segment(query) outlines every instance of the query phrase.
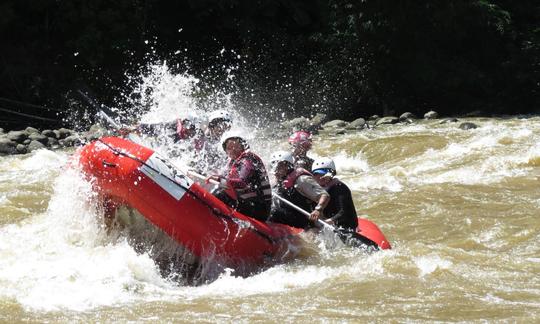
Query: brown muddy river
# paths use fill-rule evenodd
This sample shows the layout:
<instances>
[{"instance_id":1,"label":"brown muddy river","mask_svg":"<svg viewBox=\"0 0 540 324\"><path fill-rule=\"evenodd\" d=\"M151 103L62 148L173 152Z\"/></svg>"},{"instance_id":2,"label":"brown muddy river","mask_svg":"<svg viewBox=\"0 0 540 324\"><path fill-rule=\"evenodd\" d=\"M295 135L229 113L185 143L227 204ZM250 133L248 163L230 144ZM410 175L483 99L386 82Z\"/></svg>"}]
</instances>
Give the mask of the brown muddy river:
<instances>
[{"instance_id":1,"label":"brown muddy river","mask_svg":"<svg viewBox=\"0 0 540 324\"><path fill-rule=\"evenodd\" d=\"M295 260L263 270L247 278L236 277L226 270L215 280L199 286L182 285L162 277L153 260L146 254L138 254L121 232L113 238L103 228L98 210L86 199L92 196L91 188L66 166L72 152L40 150L27 155L0 157L0 322L286 322L349 323L370 322L536 322L540 313L540 117L524 118L476 118L459 120L477 123L479 128L466 131L459 129L457 123L441 124L437 121L419 121L410 125L395 125L337 135L323 132L315 137L313 156L334 156L340 178L352 188L357 210L379 225L393 245L393 249L368 255L357 249L327 242L325 238L307 237L305 250ZM286 139L278 138L253 146L266 160L277 145L286 148Z\"/></svg>"}]
</instances>

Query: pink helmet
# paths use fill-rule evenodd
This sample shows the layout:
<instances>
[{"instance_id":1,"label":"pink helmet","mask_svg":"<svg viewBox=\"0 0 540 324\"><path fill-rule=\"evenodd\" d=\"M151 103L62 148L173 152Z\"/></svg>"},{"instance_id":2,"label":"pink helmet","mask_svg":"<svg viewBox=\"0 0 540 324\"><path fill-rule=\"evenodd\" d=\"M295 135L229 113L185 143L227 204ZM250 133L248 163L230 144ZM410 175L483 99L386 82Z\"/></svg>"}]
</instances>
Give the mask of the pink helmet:
<instances>
[{"instance_id":1,"label":"pink helmet","mask_svg":"<svg viewBox=\"0 0 540 324\"><path fill-rule=\"evenodd\" d=\"M312 140L312 136L309 132L305 131L296 131L289 137L288 142L292 145L296 146L297 145L307 144L311 144Z\"/></svg>"}]
</instances>

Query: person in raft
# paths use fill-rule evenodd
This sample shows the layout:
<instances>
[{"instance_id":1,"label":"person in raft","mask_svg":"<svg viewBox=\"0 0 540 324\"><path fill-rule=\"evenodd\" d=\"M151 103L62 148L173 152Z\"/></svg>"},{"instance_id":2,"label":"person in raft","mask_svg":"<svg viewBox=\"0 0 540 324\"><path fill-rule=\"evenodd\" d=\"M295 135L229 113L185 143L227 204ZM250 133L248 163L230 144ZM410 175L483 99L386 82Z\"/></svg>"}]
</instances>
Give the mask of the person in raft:
<instances>
[{"instance_id":1,"label":"person in raft","mask_svg":"<svg viewBox=\"0 0 540 324\"><path fill-rule=\"evenodd\" d=\"M153 136L157 138L162 138L164 137L172 139L173 143L177 143L181 141L192 140L194 148L197 150L202 150L204 143L204 133L201 127L202 122L197 116L188 116L184 118L179 118L170 122L152 123L142 123L134 127L128 128L123 128L119 130L119 133L124 136L132 132Z\"/></svg>"},{"instance_id":2,"label":"person in raft","mask_svg":"<svg viewBox=\"0 0 540 324\"><path fill-rule=\"evenodd\" d=\"M295 168L293 156L290 152L282 151L277 151L271 157L270 166L276 178L277 182L274 188L275 192L280 196L312 214L308 218L295 209L276 199L272 207L270 221L281 223L300 228L308 228L313 226L317 219L322 218L323 212L330 199L330 195L316 182L311 173L302 168Z\"/></svg>"},{"instance_id":3,"label":"person in raft","mask_svg":"<svg viewBox=\"0 0 540 324\"><path fill-rule=\"evenodd\" d=\"M216 191L213 192L215 196L241 213L264 222L269 218L272 196L268 175L263 162L255 153L251 152L248 144L242 136L237 133L227 133L223 135L222 146L229 159L223 175L213 175L207 178L207 183L210 179L221 182Z\"/></svg>"},{"instance_id":4,"label":"person in raft","mask_svg":"<svg viewBox=\"0 0 540 324\"><path fill-rule=\"evenodd\" d=\"M327 157L323 157L314 161L312 169L313 178L327 191L331 198L329 204L326 206L323 220L329 224L351 230L356 230L358 225L357 215L350 189L345 184L335 177L337 173L334 161Z\"/></svg>"},{"instance_id":5,"label":"person in raft","mask_svg":"<svg viewBox=\"0 0 540 324\"><path fill-rule=\"evenodd\" d=\"M224 110L217 110L210 113L208 117L208 122L204 131L204 141L205 139L204 147L194 166L197 169L204 173L210 173L208 174L216 173L222 166L225 156L221 150L220 143L223 135L231 129L233 123L233 119L230 113Z\"/></svg>"},{"instance_id":6,"label":"person in raft","mask_svg":"<svg viewBox=\"0 0 540 324\"><path fill-rule=\"evenodd\" d=\"M296 131L289 137L288 141L292 148L292 153L294 161L295 167L304 168L302 169L311 170L312 166L314 160L307 156L307 152L311 149L312 145L312 136L309 132L305 131Z\"/></svg>"},{"instance_id":7,"label":"person in raft","mask_svg":"<svg viewBox=\"0 0 540 324\"><path fill-rule=\"evenodd\" d=\"M208 117L208 123L206 129L204 133L205 137L209 143L215 144L219 144L220 141L225 132L229 131L231 129L233 121L232 117L230 113L224 110L217 110L210 113Z\"/></svg>"}]
</instances>

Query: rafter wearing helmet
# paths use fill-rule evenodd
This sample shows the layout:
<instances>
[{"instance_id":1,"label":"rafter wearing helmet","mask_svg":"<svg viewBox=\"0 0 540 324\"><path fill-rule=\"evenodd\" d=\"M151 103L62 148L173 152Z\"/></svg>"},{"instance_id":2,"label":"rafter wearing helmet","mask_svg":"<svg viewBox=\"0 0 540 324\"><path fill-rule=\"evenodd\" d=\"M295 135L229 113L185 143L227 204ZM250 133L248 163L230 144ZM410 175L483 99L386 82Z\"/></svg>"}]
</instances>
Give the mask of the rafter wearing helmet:
<instances>
[{"instance_id":1,"label":"rafter wearing helmet","mask_svg":"<svg viewBox=\"0 0 540 324\"><path fill-rule=\"evenodd\" d=\"M224 133L230 130L232 126L233 121L232 117L230 113L224 110L217 110L210 113L208 119L208 124L205 133L205 135L208 141L214 144L220 143L219 142Z\"/></svg>"},{"instance_id":2,"label":"rafter wearing helmet","mask_svg":"<svg viewBox=\"0 0 540 324\"><path fill-rule=\"evenodd\" d=\"M335 177L337 173L334 161L330 158L326 157L322 157L314 161L312 169L312 173L315 179L330 195L330 201L328 205L325 209L323 220L332 225L352 230L356 230L358 225L357 215L353 200L351 191L348 186Z\"/></svg>"},{"instance_id":3,"label":"rafter wearing helmet","mask_svg":"<svg viewBox=\"0 0 540 324\"><path fill-rule=\"evenodd\" d=\"M312 227L317 220L323 216L323 211L329 201L330 197L328 193L315 181L311 173L304 169L295 167L292 153L284 151L278 151L273 154L270 161L270 167L275 177L277 182L274 188L277 194L296 205L305 210L310 211L309 221L303 214L278 200L274 200L270 220L274 222L283 223L292 226L302 228L307 228Z\"/></svg>"},{"instance_id":4,"label":"rafter wearing helmet","mask_svg":"<svg viewBox=\"0 0 540 324\"><path fill-rule=\"evenodd\" d=\"M228 132L223 135L221 144L229 159L222 174L209 176L208 180L220 181L220 186L214 193L218 198L244 214L262 221L266 221L269 217L272 197L270 184L264 163L256 154L251 151L247 142L242 134L234 132Z\"/></svg>"},{"instance_id":5,"label":"rafter wearing helmet","mask_svg":"<svg viewBox=\"0 0 540 324\"><path fill-rule=\"evenodd\" d=\"M288 141L292 148L292 154L294 161L295 166L303 168L307 170L311 170L312 164L314 160L307 156L307 152L312 148L312 136L309 132L305 131L296 131L289 137Z\"/></svg>"}]
</instances>

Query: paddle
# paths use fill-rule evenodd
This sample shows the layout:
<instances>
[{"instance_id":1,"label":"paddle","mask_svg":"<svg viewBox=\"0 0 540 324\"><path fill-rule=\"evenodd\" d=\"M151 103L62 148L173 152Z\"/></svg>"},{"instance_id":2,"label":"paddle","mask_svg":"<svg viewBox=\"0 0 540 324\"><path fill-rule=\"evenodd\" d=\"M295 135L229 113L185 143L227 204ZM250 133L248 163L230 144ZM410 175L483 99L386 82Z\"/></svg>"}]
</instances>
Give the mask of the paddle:
<instances>
[{"instance_id":1,"label":"paddle","mask_svg":"<svg viewBox=\"0 0 540 324\"><path fill-rule=\"evenodd\" d=\"M109 123L114 127L117 129L121 129L121 125L118 123L112 118L108 115L113 113L112 109L102 104L97 103L85 93L81 90L77 90L77 93L89 103L97 112L97 116L100 117ZM105 111L106 109L108 112L107 114Z\"/></svg>"},{"instance_id":2,"label":"paddle","mask_svg":"<svg viewBox=\"0 0 540 324\"><path fill-rule=\"evenodd\" d=\"M355 246L364 246L378 248L384 248L378 244L374 241L356 231L349 230L338 228L332 225L327 223L318 218L317 223L320 227L325 228L332 231L338 235L338 237L348 244ZM298 211L309 218L311 214L288 200L274 193L275 197L284 203Z\"/></svg>"},{"instance_id":3,"label":"paddle","mask_svg":"<svg viewBox=\"0 0 540 324\"><path fill-rule=\"evenodd\" d=\"M103 120L109 124L118 131L120 131L125 128L121 124L111 117L109 116L115 113L108 107L103 104L99 104L82 91L77 89L77 93L89 103L97 111L96 116Z\"/></svg>"},{"instance_id":4,"label":"paddle","mask_svg":"<svg viewBox=\"0 0 540 324\"><path fill-rule=\"evenodd\" d=\"M385 241L380 241L380 244L373 240L372 240L365 235L354 231L338 228L323 221L318 219L317 223L320 227L325 228L334 232L345 242L353 246L358 246L371 247L381 249L387 249L391 246ZM308 218L311 214L286 199L274 193L273 195L281 201L300 212ZM377 237L381 236L384 237L376 225L364 219L358 219L364 224L368 225L373 232L373 236ZM186 172L192 176L201 179L208 179L204 175L191 171ZM210 183L218 185L221 184L217 181L213 180L209 180Z\"/></svg>"}]
</instances>

